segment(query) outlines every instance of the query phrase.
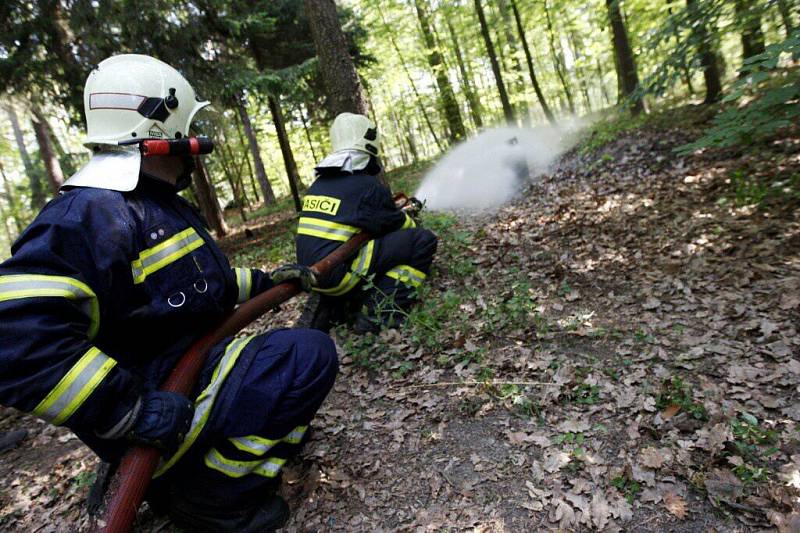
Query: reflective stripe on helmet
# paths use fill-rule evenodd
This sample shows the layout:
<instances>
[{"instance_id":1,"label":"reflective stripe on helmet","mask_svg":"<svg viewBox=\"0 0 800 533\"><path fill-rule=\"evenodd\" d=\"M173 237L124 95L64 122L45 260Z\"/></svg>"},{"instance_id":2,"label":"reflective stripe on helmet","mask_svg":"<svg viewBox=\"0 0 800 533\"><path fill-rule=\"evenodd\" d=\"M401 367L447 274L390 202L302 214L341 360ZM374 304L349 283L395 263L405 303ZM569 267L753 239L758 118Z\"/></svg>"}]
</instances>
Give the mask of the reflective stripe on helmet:
<instances>
[{"instance_id":1,"label":"reflective stripe on helmet","mask_svg":"<svg viewBox=\"0 0 800 533\"><path fill-rule=\"evenodd\" d=\"M426 278L426 273L407 265L400 265L388 271L386 275L391 278L395 279L407 285L417 287L421 286Z\"/></svg>"},{"instance_id":2,"label":"reflective stripe on helmet","mask_svg":"<svg viewBox=\"0 0 800 533\"><path fill-rule=\"evenodd\" d=\"M191 425L186 437L175 454L159 467L154 476L159 478L181 458L198 438L208 420L218 394L228 375L238 359L241 353L254 336L235 339L227 346L224 354L214 371L209 385L202 391L195 401L195 409Z\"/></svg>"},{"instance_id":3,"label":"reflective stripe on helmet","mask_svg":"<svg viewBox=\"0 0 800 533\"><path fill-rule=\"evenodd\" d=\"M205 455L205 463L208 467L218 471L230 477L239 478L249 474L254 474L270 478L276 477L285 463L287 459L272 457L264 460L250 461L237 461L225 458L217 449L213 448Z\"/></svg>"},{"instance_id":4,"label":"reflective stripe on helmet","mask_svg":"<svg viewBox=\"0 0 800 533\"><path fill-rule=\"evenodd\" d=\"M125 93L107 93L99 92L89 94L89 110L104 109L129 110L136 111L142 103L148 98L141 95Z\"/></svg>"},{"instance_id":5,"label":"reflective stripe on helmet","mask_svg":"<svg viewBox=\"0 0 800 533\"><path fill-rule=\"evenodd\" d=\"M250 269L236 267L235 270L238 288L238 295L237 304L243 303L250 299L250 295L252 286L252 273Z\"/></svg>"},{"instance_id":6,"label":"reflective stripe on helmet","mask_svg":"<svg viewBox=\"0 0 800 533\"><path fill-rule=\"evenodd\" d=\"M83 311L91 321L87 335L91 340L95 336L99 328L99 322L100 318L98 301L94 292L84 283L76 279L62 276L55 276L31 274L12 275L0 276L0 302L25 298L50 297L59 297L79 301Z\"/></svg>"},{"instance_id":7,"label":"reflective stripe on helmet","mask_svg":"<svg viewBox=\"0 0 800 533\"><path fill-rule=\"evenodd\" d=\"M310 217L300 217L298 225L297 235L306 235L336 241L345 242L361 230L356 227L337 223Z\"/></svg>"},{"instance_id":8,"label":"reflective stripe on helmet","mask_svg":"<svg viewBox=\"0 0 800 533\"><path fill-rule=\"evenodd\" d=\"M34 408L33 413L55 425L59 425L66 421L84 402L117 363L94 346L83 355L80 359L65 375L43 400Z\"/></svg>"},{"instance_id":9,"label":"reflective stripe on helmet","mask_svg":"<svg viewBox=\"0 0 800 533\"><path fill-rule=\"evenodd\" d=\"M351 269L345 275L337 286L330 288L321 288L313 287L312 290L325 294L335 296L343 295L351 290L367 275L371 262L374 251L375 240L371 240L366 245L362 247L358 255L351 265Z\"/></svg>"},{"instance_id":10,"label":"reflective stripe on helmet","mask_svg":"<svg viewBox=\"0 0 800 533\"><path fill-rule=\"evenodd\" d=\"M191 227L154 246L140 253L139 258L132 262L131 266L134 284L139 284L144 282L147 276L176 261L203 245L205 240Z\"/></svg>"}]
</instances>

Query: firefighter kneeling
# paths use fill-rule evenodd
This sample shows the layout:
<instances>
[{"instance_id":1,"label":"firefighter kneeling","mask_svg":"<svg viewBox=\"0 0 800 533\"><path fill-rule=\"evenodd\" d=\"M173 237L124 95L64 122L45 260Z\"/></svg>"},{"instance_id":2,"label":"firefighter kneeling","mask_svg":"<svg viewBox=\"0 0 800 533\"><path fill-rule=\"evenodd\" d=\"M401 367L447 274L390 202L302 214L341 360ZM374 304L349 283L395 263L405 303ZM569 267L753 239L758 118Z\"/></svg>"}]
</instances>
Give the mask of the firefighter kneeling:
<instances>
[{"instance_id":1,"label":"firefighter kneeling","mask_svg":"<svg viewBox=\"0 0 800 533\"><path fill-rule=\"evenodd\" d=\"M187 186L194 160L188 154L202 152L204 142L188 136L195 114L206 105L176 70L152 57L122 54L102 62L88 77L84 93L88 138L85 144L95 152L88 164L66 182L60 195L46 206L12 248L12 258L0 265L0 402L69 428L107 463L116 464L132 442L158 447L164 456L147 498L154 509L169 511L175 523L197 532L265 532L280 527L287 519L288 507L276 493L282 465L307 441L310 422L333 384L337 371L336 349L330 337L314 330L282 330L223 341L211 349L199 382L189 397L157 390L190 345L240 303L295 275L308 287L314 278L302 271L269 275L257 269L233 268L206 230L199 214L176 193ZM143 157L144 144L167 147L163 155Z\"/></svg>"},{"instance_id":2,"label":"firefighter kneeling","mask_svg":"<svg viewBox=\"0 0 800 533\"><path fill-rule=\"evenodd\" d=\"M314 315L308 322L310 326L327 331L332 323L342 321L355 308L355 331L362 333L379 330L381 326L397 326L402 320L404 313L416 299L418 290L428 274L437 246L437 238L431 231L419 228L411 215L414 211L404 211L396 206L389 189L380 180L379 133L372 121L363 115L344 113L336 117L331 128L332 153L316 166L317 179L308 190L299 219L296 241L297 257L300 265L310 266L362 230L376 237L363 246L351 263L343 265L312 289L321 295L315 307L305 311Z\"/></svg>"}]
</instances>

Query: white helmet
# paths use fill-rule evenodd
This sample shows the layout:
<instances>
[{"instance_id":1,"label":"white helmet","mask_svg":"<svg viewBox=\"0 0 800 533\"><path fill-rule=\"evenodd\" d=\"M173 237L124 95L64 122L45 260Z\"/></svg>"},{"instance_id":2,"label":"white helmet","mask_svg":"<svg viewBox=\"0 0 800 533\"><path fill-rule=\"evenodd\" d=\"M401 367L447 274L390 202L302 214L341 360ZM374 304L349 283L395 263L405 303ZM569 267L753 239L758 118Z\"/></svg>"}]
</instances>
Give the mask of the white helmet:
<instances>
[{"instance_id":1,"label":"white helmet","mask_svg":"<svg viewBox=\"0 0 800 533\"><path fill-rule=\"evenodd\" d=\"M176 70L162 61L149 56L133 54L125 54L111 57L103 61L92 71L87 79L84 91L84 106L87 123L87 138L84 144L90 148L105 145L131 144L146 139L174 139L188 136L191 122L198 111L208 105L208 101L200 101L188 81Z\"/></svg>"},{"instance_id":2,"label":"white helmet","mask_svg":"<svg viewBox=\"0 0 800 533\"><path fill-rule=\"evenodd\" d=\"M379 156L380 138L376 125L367 117L363 115L350 113L342 113L337 116L332 124L330 132L333 153L349 150L355 150L375 156Z\"/></svg>"}]
</instances>

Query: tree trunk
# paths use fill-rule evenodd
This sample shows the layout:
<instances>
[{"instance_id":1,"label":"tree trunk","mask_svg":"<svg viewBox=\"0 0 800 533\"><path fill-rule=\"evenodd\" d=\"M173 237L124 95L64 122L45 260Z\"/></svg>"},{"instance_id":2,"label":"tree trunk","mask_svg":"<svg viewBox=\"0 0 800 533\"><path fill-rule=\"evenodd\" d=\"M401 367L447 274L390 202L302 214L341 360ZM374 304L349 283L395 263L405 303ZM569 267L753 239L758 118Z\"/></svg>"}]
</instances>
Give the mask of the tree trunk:
<instances>
[{"instance_id":1,"label":"tree trunk","mask_svg":"<svg viewBox=\"0 0 800 533\"><path fill-rule=\"evenodd\" d=\"M548 121L552 124L556 123L555 118L547 103L536 76L531 52L527 40L521 17L516 0L511 0L511 6L516 24L517 29L526 59L527 64L531 81L541 107Z\"/></svg>"},{"instance_id":2,"label":"tree trunk","mask_svg":"<svg viewBox=\"0 0 800 533\"><path fill-rule=\"evenodd\" d=\"M334 0L303 0L317 54L322 82L326 90L328 108L334 116L344 112L349 112L367 115L367 107L358 75L349 52L346 40L341 28L337 10Z\"/></svg>"},{"instance_id":3,"label":"tree trunk","mask_svg":"<svg viewBox=\"0 0 800 533\"><path fill-rule=\"evenodd\" d=\"M572 92L566 78L565 67L563 60L563 56L557 52L555 44L555 33L553 27L550 11L548 7L547 0L544 0L543 5L546 19L548 34L548 42L554 69L562 86L563 92L567 102L570 113L574 115L576 112Z\"/></svg>"},{"instance_id":4,"label":"tree trunk","mask_svg":"<svg viewBox=\"0 0 800 533\"><path fill-rule=\"evenodd\" d=\"M514 25L509 9L508 0L498 0L497 6L500 16L506 40L511 56L511 63L514 71L515 85L516 89L523 93L524 90L524 73L522 64L520 60L518 52L519 46L514 30ZM520 107L526 107L526 103L523 101ZM525 109L523 115L527 115L527 109Z\"/></svg>"},{"instance_id":5,"label":"tree trunk","mask_svg":"<svg viewBox=\"0 0 800 533\"><path fill-rule=\"evenodd\" d=\"M276 202L274 193L268 179L261 155L259 145L243 100L240 97L237 101L237 108L254 162L256 176L261 188L265 205L274 204Z\"/></svg>"},{"instance_id":6,"label":"tree trunk","mask_svg":"<svg viewBox=\"0 0 800 533\"><path fill-rule=\"evenodd\" d=\"M20 156L22 160L25 172L29 180L31 193L31 209L35 212L42 208L46 202L46 197L44 193L40 175L34 167L30 156L24 141L24 136L15 109L11 106L7 106L6 110L9 117Z\"/></svg>"},{"instance_id":7,"label":"tree trunk","mask_svg":"<svg viewBox=\"0 0 800 533\"><path fill-rule=\"evenodd\" d=\"M53 143L48 131L48 126L46 120L41 114L38 109L34 108L32 110L33 117L32 124L36 137L39 148L41 158L48 176L53 196L57 195L60 188L64 181L64 178L59 159Z\"/></svg>"},{"instance_id":8,"label":"tree trunk","mask_svg":"<svg viewBox=\"0 0 800 533\"><path fill-rule=\"evenodd\" d=\"M440 106L448 126L450 143L455 143L464 138L466 134L459 108L442 56L437 46L432 32L430 20L426 5L422 5L424 0L414 0L416 11L424 42L428 52L427 57L428 63L434 75L437 84Z\"/></svg>"},{"instance_id":9,"label":"tree trunk","mask_svg":"<svg viewBox=\"0 0 800 533\"><path fill-rule=\"evenodd\" d=\"M481 32L491 64L495 80L502 105L505 119L508 122L514 122L515 118L513 109L510 103L509 99L503 79L495 50L487 24L484 10L481 4L481 0L474 0L475 9L479 19Z\"/></svg>"},{"instance_id":10,"label":"tree trunk","mask_svg":"<svg viewBox=\"0 0 800 533\"><path fill-rule=\"evenodd\" d=\"M228 228L225 222L216 193L212 184L206 168L201 157L195 157L196 167L193 173L193 183L195 187L196 197L200 205L201 210L212 230L216 233L217 237L221 237L227 234Z\"/></svg>"},{"instance_id":11,"label":"tree trunk","mask_svg":"<svg viewBox=\"0 0 800 533\"><path fill-rule=\"evenodd\" d=\"M697 5L694 0L686 0L689 13L693 23L692 26L698 45L698 53L703 71L706 88L705 104L710 104L718 101L722 93L721 80L717 57L703 16L698 12Z\"/></svg>"},{"instance_id":12,"label":"tree trunk","mask_svg":"<svg viewBox=\"0 0 800 533\"><path fill-rule=\"evenodd\" d=\"M297 213L303 210L299 195L298 188L299 175L287 133L285 127L284 120L278 97L271 94L268 97L268 103L270 111L277 133L288 180Z\"/></svg>"},{"instance_id":13,"label":"tree trunk","mask_svg":"<svg viewBox=\"0 0 800 533\"><path fill-rule=\"evenodd\" d=\"M422 98L419 92L407 66L402 53L385 18L384 10L379 10L380 15L383 23L384 29L395 51L413 91L415 96L415 102L420 112L421 113L434 141L440 152L445 150L434 129L428 113L423 104Z\"/></svg>"},{"instance_id":14,"label":"tree trunk","mask_svg":"<svg viewBox=\"0 0 800 533\"><path fill-rule=\"evenodd\" d=\"M256 202L260 202L260 198L258 193L258 189L250 159L250 150L245 148L244 153L245 162L247 164L250 181L251 189ZM250 144L246 141L242 132L240 113L234 115L236 122L236 129L240 144L243 148L247 145L249 149L249 145Z\"/></svg>"},{"instance_id":15,"label":"tree trunk","mask_svg":"<svg viewBox=\"0 0 800 533\"><path fill-rule=\"evenodd\" d=\"M638 89L639 81L635 61L626 30L619 8L619 0L606 0L609 19L613 34L614 50L619 70L619 74L622 84L624 98L631 98ZM637 115L645 110L641 96L636 96L631 103L632 114Z\"/></svg>"},{"instance_id":16,"label":"tree trunk","mask_svg":"<svg viewBox=\"0 0 800 533\"><path fill-rule=\"evenodd\" d=\"M596 68L597 80L598 80L603 98L607 106L611 106L611 100L609 95L608 90L604 81L604 73L603 68L598 57L595 64Z\"/></svg>"},{"instance_id":17,"label":"tree trunk","mask_svg":"<svg viewBox=\"0 0 800 533\"><path fill-rule=\"evenodd\" d=\"M314 145L306 117L304 112L302 108L298 106L297 110L299 114L306 138L312 155L313 161L315 162L319 161Z\"/></svg>"},{"instance_id":18,"label":"tree trunk","mask_svg":"<svg viewBox=\"0 0 800 533\"><path fill-rule=\"evenodd\" d=\"M17 204L14 192L5 172L2 162L0 162L0 177L2 177L5 194L6 199L10 209L11 215L14 220L18 236L24 230L24 224L21 218L19 208Z\"/></svg>"},{"instance_id":19,"label":"tree trunk","mask_svg":"<svg viewBox=\"0 0 800 533\"><path fill-rule=\"evenodd\" d=\"M236 180L233 174L233 163L235 157L229 144L224 139L219 148L219 153L224 174L231 188L235 203L238 204L241 217L243 222L247 222L245 207L246 201L243 189ZM239 169L244 165L239 165Z\"/></svg>"},{"instance_id":20,"label":"tree trunk","mask_svg":"<svg viewBox=\"0 0 800 533\"><path fill-rule=\"evenodd\" d=\"M735 11L737 22L741 31L742 53L743 61L765 51L765 42L761 24L761 15L753 0L735 0Z\"/></svg>"},{"instance_id":21,"label":"tree trunk","mask_svg":"<svg viewBox=\"0 0 800 533\"><path fill-rule=\"evenodd\" d=\"M464 87L464 91L470 111L473 122L476 128L481 129L483 124L479 99L476 96L471 78L466 68L461 48L453 26L449 16L445 16L445 21L452 44L459 70L461 74L461 80ZM414 155L416 160L416 150L413 150Z\"/></svg>"},{"instance_id":22,"label":"tree trunk","mask_svg":"<svg viewBox=\"0 0 800 533\"><path fill-rule=\"evenodd\" d=\"M787 37L791 36L795 29L789 4L786 0L777 0L778 7Z\"/></svg>"}]
</instances>

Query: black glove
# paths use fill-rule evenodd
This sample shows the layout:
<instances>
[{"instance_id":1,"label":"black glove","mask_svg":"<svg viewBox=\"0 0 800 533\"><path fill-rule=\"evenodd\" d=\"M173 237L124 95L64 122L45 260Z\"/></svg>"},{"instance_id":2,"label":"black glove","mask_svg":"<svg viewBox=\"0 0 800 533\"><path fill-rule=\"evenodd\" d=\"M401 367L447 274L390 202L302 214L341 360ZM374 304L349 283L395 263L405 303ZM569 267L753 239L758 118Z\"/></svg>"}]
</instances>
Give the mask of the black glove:
<instances>
[{"instance_id":1,"label":"black glove","mask_svg":"<svg viewBox=\"0 0 800 533\"><path fill-rule=\"evenodd\" d=\"M276 285L292 279L298 279L304 291L310 291L312 287L316 286L317 281L314 273L309 267L298 264L289 264L281 266L270 274L271 279Z\"/></svg>"},{"instance_id":2,"label":"black glove","mask_svg":"<svg viewBox=\"0 0 800 533\"><path fill-rule=\"evenodd\" d=\"M176 451L183 440L191 425L194 409L194 404L184 396L176 393L159 391L152 391L144 394L141 398L140 410L131 430L126 436L132 442L156 447L167 455L170 455Z\"/></svg>"},{"instance_id":3,"label":"black glove","mask_svg":"<svg viewBox=\"0 0 800 533\"><path fill-rule=\"evenodd\" d=\"M424 204L420 200L415 197L409 197L407 203L402 209L406 213L411 217L415 217L423 210Z\"/></svg>"}]
</instances>

